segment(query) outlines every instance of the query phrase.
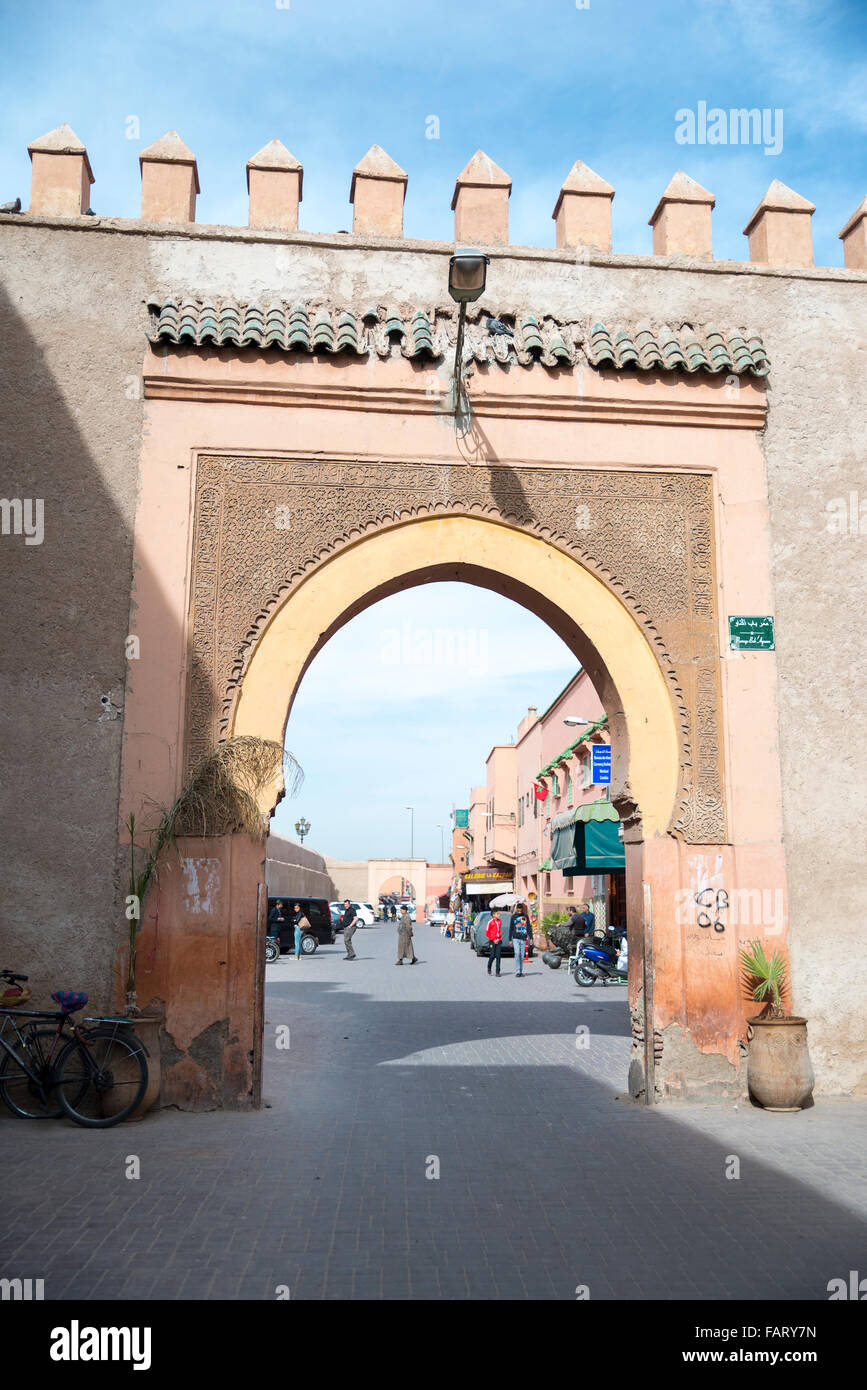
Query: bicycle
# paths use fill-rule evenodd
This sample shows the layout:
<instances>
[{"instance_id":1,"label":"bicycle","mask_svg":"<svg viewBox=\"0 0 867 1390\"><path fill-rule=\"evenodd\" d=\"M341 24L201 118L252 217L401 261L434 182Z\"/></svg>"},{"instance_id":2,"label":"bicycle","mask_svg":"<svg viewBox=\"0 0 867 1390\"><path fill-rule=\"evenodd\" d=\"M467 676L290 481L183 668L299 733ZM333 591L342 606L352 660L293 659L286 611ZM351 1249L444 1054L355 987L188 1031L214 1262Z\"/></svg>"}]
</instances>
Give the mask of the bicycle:
<instances>
[{"instance_id":1,"label":"bicycle","mask_svg":"<svg viewBox=\"0 0 867 1390\"><path fill-rule=\"evenodd\" d=\"M148 1084L147 1048L131 1029L130 1019L94 1016L75 1022L70 1015L85 1007L87 994L59 989L50 996L60 1005L58 1012L0 1007L0 1098L13 1113L23 1118L56 1118L63 1114L83 1127L104 1128L120 1123L138 1107ZM2 969L0 978L15 986L29 977ZM55 1029L39 1027L39 1020L51 1020ZM9 1040L8 1033L14 1036L15 1046Z\"/></svg>"}]
</instances>

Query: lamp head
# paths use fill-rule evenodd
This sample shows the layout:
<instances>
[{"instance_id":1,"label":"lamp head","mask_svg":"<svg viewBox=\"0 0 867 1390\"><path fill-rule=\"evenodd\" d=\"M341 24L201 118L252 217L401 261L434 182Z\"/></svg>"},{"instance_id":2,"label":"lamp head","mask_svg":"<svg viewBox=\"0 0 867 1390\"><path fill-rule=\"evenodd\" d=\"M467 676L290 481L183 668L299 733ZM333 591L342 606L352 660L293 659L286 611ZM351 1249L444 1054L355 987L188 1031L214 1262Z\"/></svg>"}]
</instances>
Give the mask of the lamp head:
<instances>
[{"instance_id":1,"label":"lamp head","mask_svg":"<svg viewBox=\"0 0 867 1390\"><path fill-rule=\"evenodd\" d=\"M449 259L448 293L457 304L477 301L485 291L487 266L490 262L490 258L476 249L469 247L459 247Z\"/></svg>"}]
</instances>

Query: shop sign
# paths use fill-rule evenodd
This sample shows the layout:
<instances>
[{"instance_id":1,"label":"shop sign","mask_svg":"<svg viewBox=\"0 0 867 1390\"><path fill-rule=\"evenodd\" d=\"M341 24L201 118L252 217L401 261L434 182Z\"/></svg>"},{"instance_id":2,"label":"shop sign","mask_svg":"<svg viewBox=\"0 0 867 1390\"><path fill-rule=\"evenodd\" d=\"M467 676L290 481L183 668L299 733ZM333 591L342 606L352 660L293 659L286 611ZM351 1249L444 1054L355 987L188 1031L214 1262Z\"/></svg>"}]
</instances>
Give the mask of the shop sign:
<instances>
[{"instance_id":1,"label":"shop sign","mask_svg":"<svg viewBox=\"0 0 867 1390\"><path fill-rule=\"evenodd\" d=\"M591 744L591 785L611 785L611 746L607 744Z\"/></svg>"}]
</instances>

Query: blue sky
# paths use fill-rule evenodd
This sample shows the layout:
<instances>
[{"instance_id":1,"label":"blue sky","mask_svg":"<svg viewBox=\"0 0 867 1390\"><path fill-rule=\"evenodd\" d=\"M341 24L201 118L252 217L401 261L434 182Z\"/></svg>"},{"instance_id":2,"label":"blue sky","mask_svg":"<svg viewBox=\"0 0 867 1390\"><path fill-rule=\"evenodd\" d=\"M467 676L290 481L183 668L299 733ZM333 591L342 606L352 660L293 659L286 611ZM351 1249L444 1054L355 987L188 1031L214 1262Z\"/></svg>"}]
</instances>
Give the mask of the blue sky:
<instances>
[{"instance_id":1,"label":"blue sky","mask_svg":"<svg viewBox=\"0 0 867 1390\"><path fill-rule=\"evenodd\" d=\"M842 265L839 230L867 191L867 0L593 0L583 9L570 0L355 0L46 0L35 6L0 0L0 203L29 194L28 142L67 120L87 146L95 176L92 205L102 215L136 217L140 202L139 149L174 127L197 156L201 186L199 222L246 224L245 161L276 134L305 166L301 227L314 232L351 229L350 171L373 143L381 144L408 173L405 234L450 240L454 178L480 147L512 176L511 239L515 244L554 245L552 212L560 184L578 157L612 183L614 251L650 253L649 215L679 166L715 194L714 239L717 257L747 259L743 227L771 180L777 177L817 204L813 225L817 264ZM544 708L575 670L571 655L542 624L495 595L455 585L400 595L361 616L334 638L307 673L289 723L288 743L308 771L303 791L278 811L277 826L289 832L301 813L313 823L312 844L340 857L407 853L410 803L415 804L416 850L438 859L439 831L453 804L463 806L492 743L510 738L528 703ZM782 151L768 156L762 146L678 144L676 113L699 105L783 111ZM423 632L451 631L458 660L432 646L427 665ZM434 115L440 138L426 138Z\"/></svg>"},{"instance_id":2,"label":"blue sky","mask_svg":"<svg viewBox=\"0 0 867 1390\"><path fill-rule=\"evenodd\" d=\"M553 245L552 213L560 183L579 157L614 185L614 250L650 252L648 216L678 166L716 194L715 249L719 257L747 258L742 229L772 178L778 177L818 205L813 224L818 264L842 264L838 232L867 190L867 8L863 0L654 0L591 0L586 10L567 0L481 0L474 5L444 0L177 0L48 0L29 6L2 0L0 201L29 196L28 142L66 119L87 145L96 179L92 206L106 215L135 216L140 203L138 151L173 126L199 158L199 221L238 224L246 221L245 161L276 134L305 165L301 227L318 232L352 227L348 196L352 168L373 142L381 144L409 173L405 228L408 236L452 237L450 202L456 175L479 146L512 176L511 237L516 244ZM783 150L769 157L760 146L682 146L675 141L676 113L701 101L717 107L783 110ZM431 114L439 118L440 139L425 138ZM140 140L126 139L130 115L139 120Z\"/></svg>"},{"instance_id":3,"label":"blue sky","mask_svg":"<svg viewBox=\"0 0 867 1390\"><path fill-rule=\"evenodd\" d=\"M289 719L286 744L306 771L300 794L278 806L272 828L296 839L294 825L302 814L312 823L309 844L341 859L409 855L411 817L405 806L414 806L414 851L433 861L440 861L440 823L448 852L450 810L467 806L469 788L485 781L485 760L493 743L511 741L529 705L544 709L578 670L575 658L554 633L527 611L493 592L458 583L425 586L382 600L345 626L321 651L305 675Z\"/></svg>"}]
</instances>

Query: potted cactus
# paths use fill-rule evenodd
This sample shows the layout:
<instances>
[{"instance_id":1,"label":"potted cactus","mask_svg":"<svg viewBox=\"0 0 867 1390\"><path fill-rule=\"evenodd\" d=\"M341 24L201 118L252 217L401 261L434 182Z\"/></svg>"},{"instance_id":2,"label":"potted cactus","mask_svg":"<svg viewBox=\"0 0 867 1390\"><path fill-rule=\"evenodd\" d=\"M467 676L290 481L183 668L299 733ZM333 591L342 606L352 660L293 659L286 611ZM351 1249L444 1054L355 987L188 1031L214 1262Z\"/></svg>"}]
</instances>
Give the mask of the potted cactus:
<instances>
[{"instance_id":1,"label":"potted cactus","mask_svg":"<svg viewBox=\"0 0 867 1390\"><path fill-rule=\"evenodd\" d=\"M747 1019L749 1048L748 1063L748 1084L750 1096L757 1104L770 1111L795 1112L810 1104L814 1079L807 1045L807 1019L785 1012L784 997L789 992L785 958L777 949L768 957L762 943L756 938L740 951L740 959L744 990L754 1002L765 1004L761 1013Z\"/></svg>"}]
</instances>

